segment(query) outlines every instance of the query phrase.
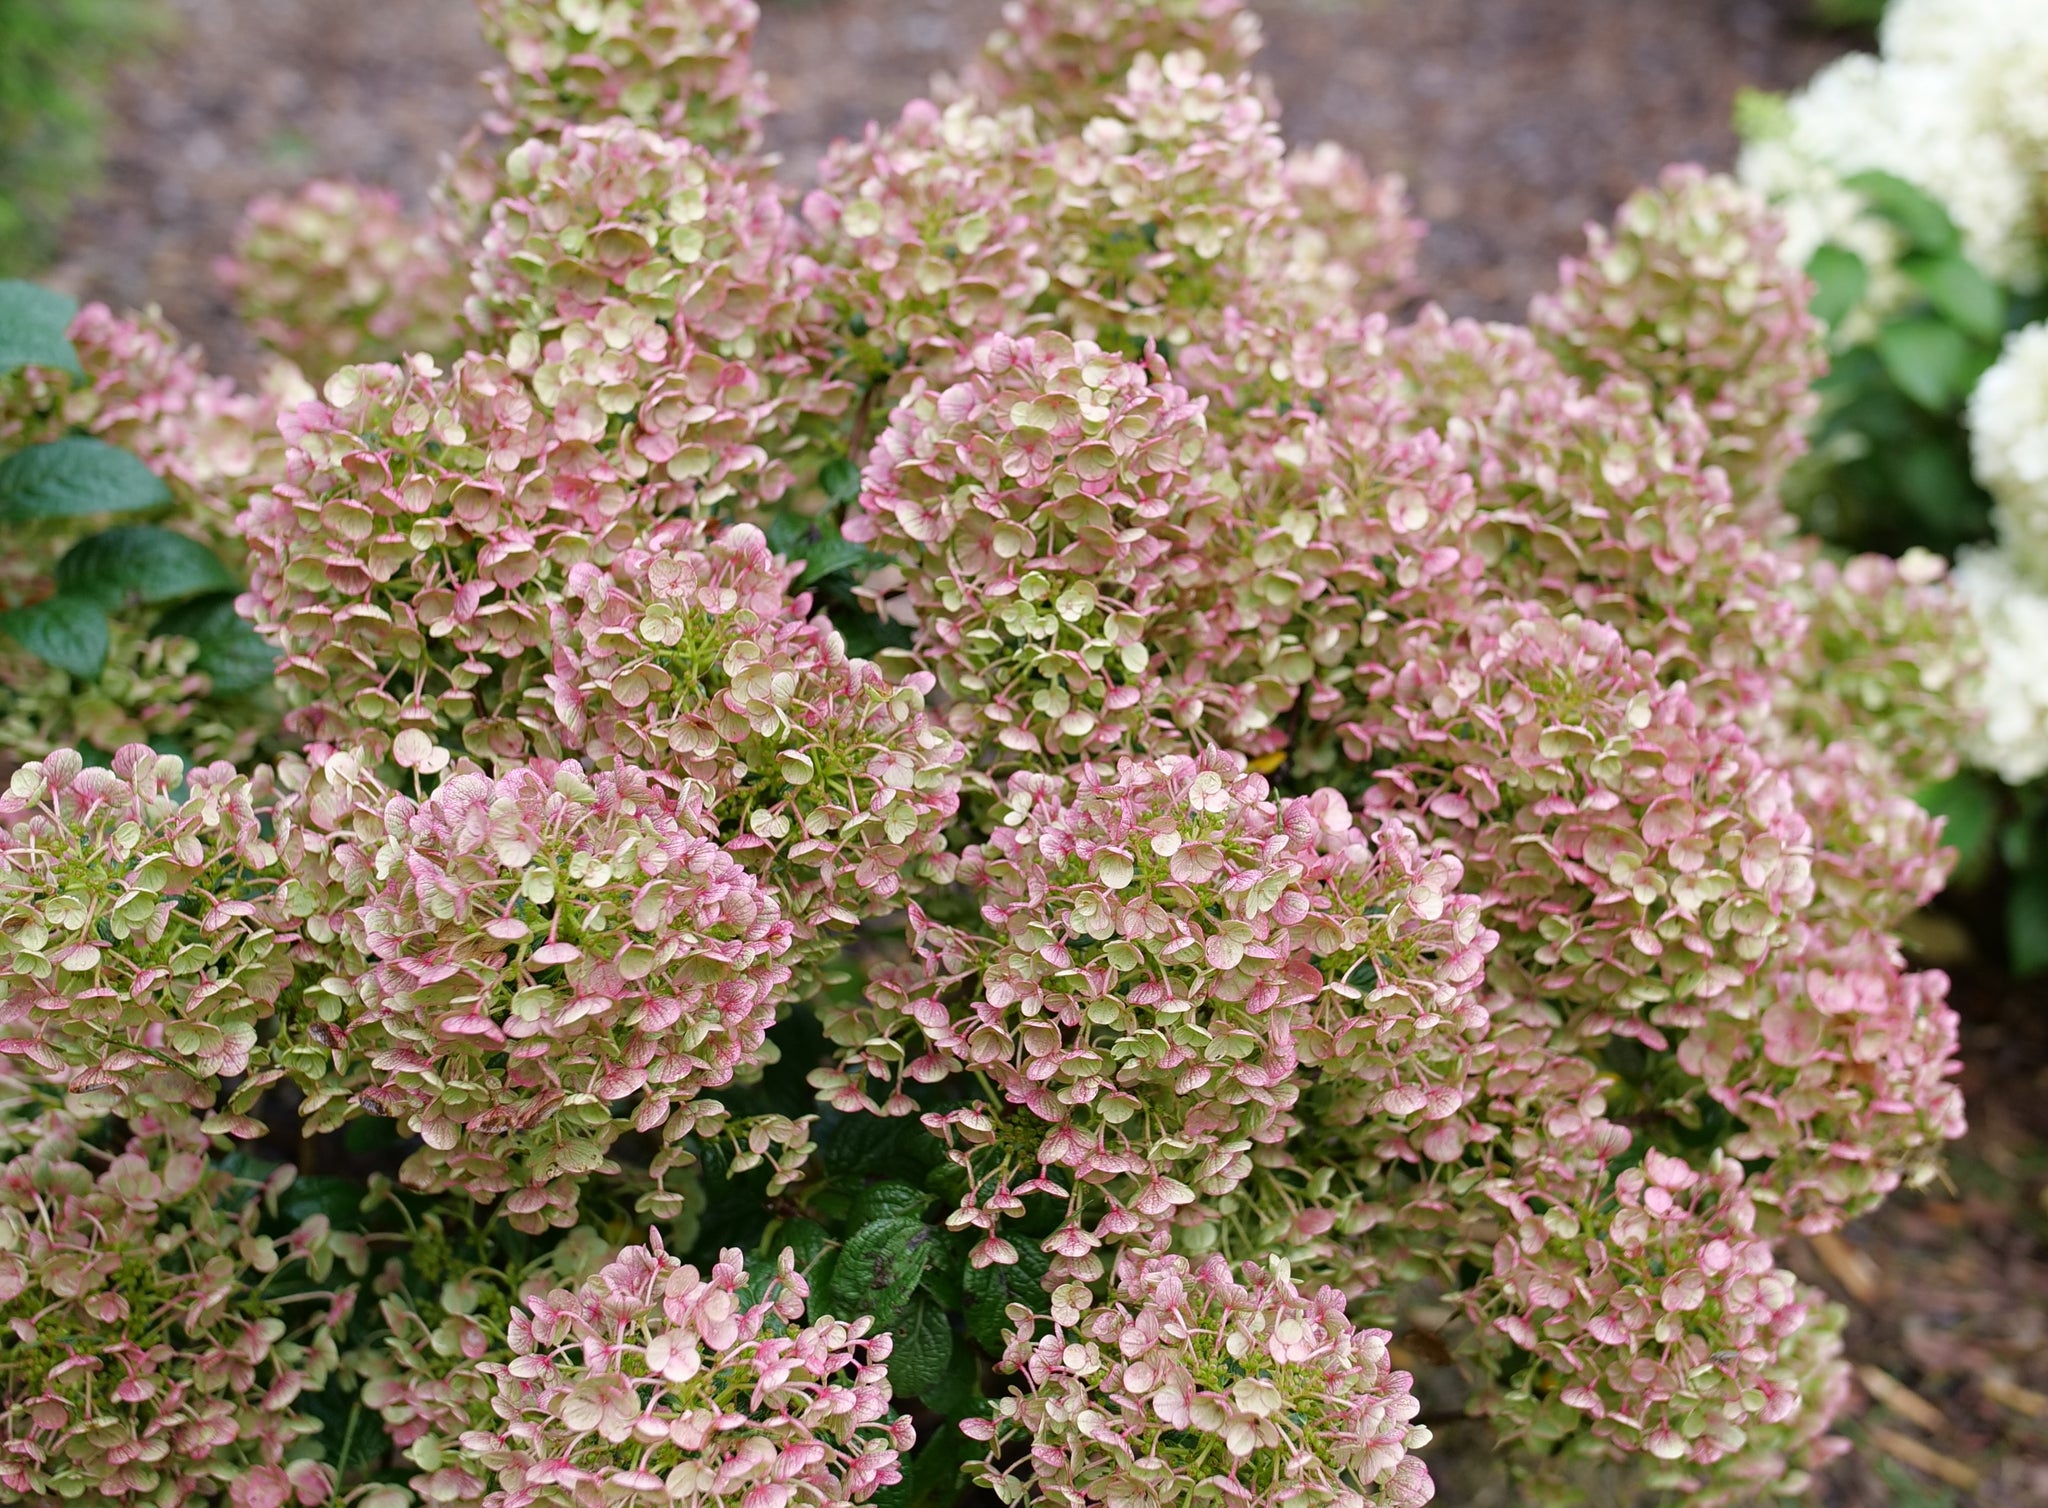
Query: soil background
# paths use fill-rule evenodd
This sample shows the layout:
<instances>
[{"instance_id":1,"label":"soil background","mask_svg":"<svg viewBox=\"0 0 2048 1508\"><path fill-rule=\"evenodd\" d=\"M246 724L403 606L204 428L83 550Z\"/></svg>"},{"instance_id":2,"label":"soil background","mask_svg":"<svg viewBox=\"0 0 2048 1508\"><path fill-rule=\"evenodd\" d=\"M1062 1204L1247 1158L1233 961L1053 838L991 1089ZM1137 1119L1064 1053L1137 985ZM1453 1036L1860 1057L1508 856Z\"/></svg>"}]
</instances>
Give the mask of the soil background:
<instances>
[{"instance_id":1,"label":"soil background","mask_svg":"<svg viewBox=\"0 0 2048 1508\"><path fill-rule=\"evenodd\" d=\"M1731 102L1741 87L1791 88L1862 37L1808 28L1803 0L1265 0L1267 55L1293 140L1337 139L1379 170L1401 172L1433 230L1424 252L1424 288L1455 312L1514 318L1596 219L1669 161L1731 162ZM107 184L79 209L56 280L78 294L128 306L153 300L224 369L248 376L256 353L213 277L247 199L319 175L346 175L397 189L416 205L484 99L477 77L490 64L468 0L167 0L178 21L168 50L124 74L112 103ZM1830 1473L1819 1497L1842 1508L2048 1505L2048 993L1963 966L1957 976L1972 1127L1941 1186L1903 1197L1834 1241L1788 1243L1788 1260L1851 1307L1850 1347L1863 1384L1846 1430L1860 1449ZM963 60L995 20L999 0L765 0L759 54L781 109L770 135L792 181L807 181L825 144L923 92L929 75ZM1451 1422L1431 1455L1446 1506L1490 1508L1515 1501L1471 1427ZM1408 1337L1420 1369L1428 1347Z\"/></svg>"}]
</instances>

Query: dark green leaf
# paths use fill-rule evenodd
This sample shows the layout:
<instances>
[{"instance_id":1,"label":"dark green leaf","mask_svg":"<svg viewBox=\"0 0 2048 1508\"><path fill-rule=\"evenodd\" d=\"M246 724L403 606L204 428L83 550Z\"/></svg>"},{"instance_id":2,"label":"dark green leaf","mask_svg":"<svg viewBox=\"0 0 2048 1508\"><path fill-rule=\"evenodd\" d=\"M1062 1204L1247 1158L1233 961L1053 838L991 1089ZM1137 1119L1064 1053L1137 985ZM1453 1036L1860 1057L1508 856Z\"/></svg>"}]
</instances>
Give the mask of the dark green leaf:
<instances>
[{"instance_id":1,"label":"dark green leaf","mask_svg":"<svg viewBox=\"0 0 2048 1508\"><path fill-rule=\"evenodd\" d=\"M2012 971L2018 976L2027 977L2048 970L2048 873L2037 869L2025 873L2018 879L2008 897L2007 915L2008 937Z\"/></svg>"},{"instance_id":2,"label":"dark green leaf","mask_svg":"<svg viewBox=\"0 0 2048 1508\"><path fill-rule=\"evenodd\" d=\"M1954 407L1968 391L1974 357L1968 337L1945 321L1927 316L1893 321L1878 332L1877 349L1886 371L1902 391L1929 411L1946 412Z\"/></svg>"},{"instance_id":3,"label":"dark green leaf","mask_svg":"<svg viewBox=\"0 0 2048 1508\"><path fill-rule=\"evenodd\" d=\"M851 1208L849 1224L857 1230L879 1220L891 1218L920 1218L932 1198L924 1190L907 1184L891 1181L870 1186L859 1193Z\"/></svg>"},{"instance_id":4,"label":"dark green leaf","mask_svg":"<svg viewBox=\"0 0 2048 1508\"><path fill-rule=\"evenodd\" d=\"M113 527L78 542L59 560L54 574L60 590L97 601L111 609L131 600L157 606L203 595L237 591L239 583L207 546L169 530L149 524Z\"/></svg>"},{"instance_id":5,"label":"dark green leaf","mask_svg":"<svg viewBox=\"0 0 2048 1508\"><path fill-rule=\"evenodd\" d=\"M363 1224L361 1207L366 1193L365 1187L354 1179L321 1175L304 1175L297 1178L283 1194L279 1207L281 1216L295 1227L313 1215L325 1215L335 1228L342 1230L362 1229Z\"/></svg>"},{"instance_id":6,"label":"dark green leaf","mask_svg":"<svg viewBox=\"0 0 2048 1508\"><path fill-rule=\"evenodd\" d=\"M1837 324L1860 305L1867 291L1869 280L1868 270L1862 259L1852 251L1830 244L1819 248L1808 263L1807 272L1817 286L1811 306L1814 317L1831 326Z\"/></svg>"},{"instance_id":7,"label":"dark green leaf","mask_svg":"<svg viewBox=\"0 0 2048 1508\"><path fill-rule=\"evenodd\" d=\"M103 608L88 599L59 594L36 604L0 615L0 629L38 658L83 680L95 679L104 666L109 646L109 624Z\"/></svg>"},{"instance_id":8,"label":"dark green leaf","mask_svg":"<svg viewBox=\"0 0 2048 1508\"><path fill-rule=\"evenodd\" d=\"M932 1411L950 1419L959 1419L978 1412L982 1403L980 1367L972 1348L954 1343L944 1376L920 1395L920 1401Z\"/></svg>"},{"instance_id":9,"label":"dark green leaf","mask_svg":"<svg viewBox=\"0 0 2048 1508\"><path fill-rule=\"evenodd\" d=\"M861 485L861 470L848 458L840 457L826 463L820 471L819 481L828 498L834 505L842 508L851 504L858 498Z\"/></svg>"},{"instance_id":10,"label":"dark green leaf","mask_svg":"<svg viewBox=\"0 0 2048 1508\"><path fill-rule=\"evenodd\" d=\"M1921 189L1892 174L1871 170L1846 178L1847 185L1861 193L1874 211L1899 229L1915 251L1942 256L1957 250L1961 240L1945 208Z\"/></svg>"},{"instance_id":11,"label":"dark green leaf","mask_svg":"<svg viewBox=\"0 0 2048 1508\"><path fill-rule=\"evenodd\" d=\"M943 1248L936 1231L918 1219L893 1216L858 1229L843 1246L832 1282L830 1297L835 1315L849 1319L862 1315L873 1315L879 1327L887 1328L910 1298L929 1263Z\"/></svg>"},{"instance_id":12,"label":"dark green leaf","mask_svg":"<svg viewBox=\"0 0 2048 1508\"><path fill-rule=\"evenodd\" d=\"M2006 330L2006 297L2000 288L1960 253L1937 256L1918 254L1906 257L1901 264L1902 270L1918 285L1935 309L1966 333L1986 342L1999 342Z\"/></svg>"},{"instance_id":13,"label":"dark green leaf","mask_svg":"<svg viewBox=\"0 0 2048 1508\"><path fill-rule=\"evenodd\" d=\"M822 532L816 541L800 548L806 566L797 583L799 588L809 588L825 578L859 565L873 557L864 546L844 540L835 530Z\"/></svg>"},{"instance_id":14,"label":"dark green leaf","mask_svg":"<svg viewBox=\"0 0 2048 1508\"><path fill-rule=\"evenodd\" d=\"M1973 772L1964 772L1946 781L1923 789L1918 796L1919 803L1930 813L1945 820L1943 840L1958 851L1958 872L1968 873L1989 859L1999 808L1998 795L1986 778Z\"/></svg>"},{"instance_id":15,"label":"dark green leaf","mask_svg":"<svg viewBox=\"0 0 2048 1508\"><path fill-rule=\"evenodd\" d=\"M963 1280L966 1293L965 1320L967 1332L990 1356L1001 1356L1009 1323L1005 1311L1010 1303L1023 1303L1037 1312L1045 1302L1042 1281L1050 1266L1050 1256L1032 1242L1016 1242L1020 1259L1015 1265L969 1268Z\"/></svg>"},{"instance_id":16,"label":"dark green leaf","mask_svg":"<svg viewBox=\"0 0 2048 1508\"><path fill-rule=\"evenodd\" d=\"M1943 439L1924 438L1912 442L1896 460L1896 475L1899 491L1919 521L1944 541L1966 534L1982 506L1965 458L1956 446Z\"/></svg>"},{"instance_id":17,"label":"dark green leaf","mask_svg":"<svg viewBox=\"0 0 2048 1508\"><path fill-rule=\"evenodd\" d=\"M76 301L54 291L20 280L0 280L0 376L30 366L53 368L79 378L84 375L75 349L68 336L68 330L79 309Z\"/></svg>"},{"instance_id":18,"label":"dark green leaf","mask_svg":"<svg viewBox=\"0 0 2048 1508\"><path fill-rule=\"evenodd\" d=\"M225 593L188 602L166 612L155 624L155 633L187 637L199 646L197 668L211 678L216 694L237 695L256 690L272 678L276 657L275 652L234 609L234 594Z\"/></svg>"},{"instance_id":19,"label":"dark green leaf","mask_svg":"<svg viewBox=\"0 0 2048 1508\"><path fill-rule=\"evenodd\" d=\"M888 1361L889 1380L897 1399L915 1399L938 1384L944 1376L953 1352L953 1335L947 1314L927 1297L919 1295L901 1313L889 1332L895 1342Z\"/></svg>"},{"instance_id":20,"label":"dark green leaf","mask_svg":"<svg viewBox=\"0 0 2048 1508\"><path fill-rule=\"evenodd\" d=\"M168 504L172 497L164 482L134 455L89 437L73 436L27 448L0 462L0 522L11 523L148 511Z\"/></svg>"}]
</instances>

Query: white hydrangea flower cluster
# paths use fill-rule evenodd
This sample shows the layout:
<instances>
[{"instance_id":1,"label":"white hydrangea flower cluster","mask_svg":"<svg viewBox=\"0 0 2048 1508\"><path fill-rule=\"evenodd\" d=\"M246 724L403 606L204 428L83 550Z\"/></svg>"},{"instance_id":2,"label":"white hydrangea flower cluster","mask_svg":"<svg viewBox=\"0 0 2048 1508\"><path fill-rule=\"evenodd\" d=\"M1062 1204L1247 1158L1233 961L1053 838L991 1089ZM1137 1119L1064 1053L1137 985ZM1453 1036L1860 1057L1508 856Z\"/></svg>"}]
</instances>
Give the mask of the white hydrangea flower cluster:
<instances>
[{"instance_id":1,"label":"white hydrangea flower cluster","mask_svg":"<svg viewBox=\"0 0 2048 1508\"><path fill-rule=\"evenodd\" d=\"M2043 211L2048 208L2048 0L1893 0L1881 36L1882 55L1851 54L1822 72L1788 102L1775 130L1746 147L1740 169L1743 178L1778 204L1791 225L1784 253L1801 266L1821 244L1832 242L1858 254L1873 272L1865 312L1877 318L1902 301L1907 286L1894 269L1903 244L1842 182L1860 172L1878 170L1912 183L1947 208L1970 259L1995 280L2026 291L2040 285L2043 272Z\"/></svg>"},{"instance_id":2,"label":"white hydrangea flower cluster","mask_svg":"<svg viewBox=\"0 0 2048 1508\"><path fill-rule=\"evenodd\" d=\"M2010 784L2023 784L2048 772L2048 676L2042 675L2042 651L2048 644L2048 593L2017 570L2010 555L2000 548L1964 551L1951 578L1976 620L1983 646L1983 668L1977 683L1983 703L1981 721L1966 750L1972 762L1990 770Z\"/></svg>"},{"instance_id":3,"label":"white hydrangea flower cluster","mask_svg":"<svg viewBox=\"0 0 2048 1508\"><path fill-rule=\"evenodd\" d=\"M2041 322L2010 337L1998 362L1981 378L1971 398L1967 414L1974 474L1995 500L1999 534L2019 573L2048 588L2048 322Z\"/></svg>"}]
</instances>

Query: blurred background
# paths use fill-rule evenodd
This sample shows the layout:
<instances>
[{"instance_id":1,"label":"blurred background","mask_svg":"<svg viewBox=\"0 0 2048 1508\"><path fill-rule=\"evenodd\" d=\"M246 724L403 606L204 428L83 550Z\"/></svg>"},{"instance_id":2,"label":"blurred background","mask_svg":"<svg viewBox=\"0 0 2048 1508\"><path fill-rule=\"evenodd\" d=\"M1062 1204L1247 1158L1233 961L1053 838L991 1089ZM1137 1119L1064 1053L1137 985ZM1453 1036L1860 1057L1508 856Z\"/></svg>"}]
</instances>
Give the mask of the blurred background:
<instances>
[{"instance_id":1,"label":"blurred background","mask_svg":"<svg viewBox=\"0 0 2048 1508\"><path fill-rule=\"evenodd\" d=\"M328 175L394 187L416 206L485 100L477 77L489 64L469 0L0 0L0 276L28 275L118 306L155 304L222 369L248 378L258 355L212 271L250 197ZM1456 312L1515 319L1596 220L1668 162L1733 163L1732 106L1743 88L1792 89L1845 50L1871 46L1868 0L1264 0L1266 57L1291 139L1334 139L1407 180L1417 208L1433 225L1422 263L1427 294ZM1828 1503L1909 1507L2048 1504L2048 1015L2040 982L2018 983L1967 953L1959 927L1932 920L1921 938L1925 959L1952 967L1963 1020L1972 1133L1954 1154L1947 1185L1903 1198L1838 1238L1789 1243L1791 1262L1849 1305L1863 1403L1848 1429L1862 1447L1827 1482ZM781 111L770 134L792 183L807 182L824 146L922 93L931 74L966 57L993 23L1001 0L764 0L759 57ZM1437 1462L1441 1501L1463 1507L1507 1502L1478 1451L1461 1459L1456 1424Z\"/></svg>"}]
</instances>

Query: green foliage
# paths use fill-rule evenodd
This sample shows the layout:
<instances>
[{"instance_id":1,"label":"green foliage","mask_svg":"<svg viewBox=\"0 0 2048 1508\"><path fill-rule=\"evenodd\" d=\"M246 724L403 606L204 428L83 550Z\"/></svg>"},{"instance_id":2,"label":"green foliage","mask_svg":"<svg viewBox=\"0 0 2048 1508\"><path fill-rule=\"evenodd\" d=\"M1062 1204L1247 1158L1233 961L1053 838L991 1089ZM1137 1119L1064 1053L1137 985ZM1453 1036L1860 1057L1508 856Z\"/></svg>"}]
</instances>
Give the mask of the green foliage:
<instances>
[{"instance_id":1,"label":"green foliage","mask_svg":"<svg viewBox=\"0 0 2048 1508\"><path fill-rule=\"evenodd\" d=\"M112 67L163 34L165 16L157 0L0 0L0 177L0 273L32 270L50 259L75 196L95 184L101 167L104 96ZM5 367L4 333L0 333L0 369Z\"/></svg>"},{"instance_id":2,"label":"green foliage","mask_svg":"<svg viewBox=\"0 0 2048 1508\"><path fill-rule=\"evenodd\" d=\"M58 293L21 280L0 280L0 375L6 375L31 365L56 368L81 379L84 374L67 332L78 310L74 301Z\"/></svg>"},{"instance_id":3,"label":"green foliage","mask_svg":"<svg viewBox=\"0 0 2048 1508\"><path fill-rule=\"evenodd\" d=\"M1812 13L1818 24L1831 27L1874 26L1882 20L1886 6L1886 0L1813 0Z\"/></svg>"}]
</instances>

